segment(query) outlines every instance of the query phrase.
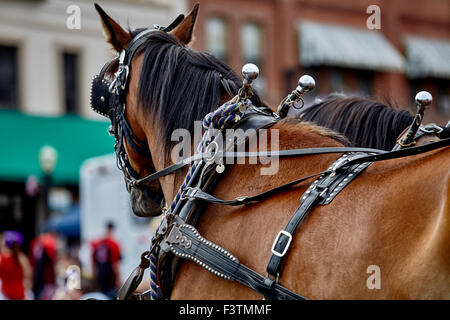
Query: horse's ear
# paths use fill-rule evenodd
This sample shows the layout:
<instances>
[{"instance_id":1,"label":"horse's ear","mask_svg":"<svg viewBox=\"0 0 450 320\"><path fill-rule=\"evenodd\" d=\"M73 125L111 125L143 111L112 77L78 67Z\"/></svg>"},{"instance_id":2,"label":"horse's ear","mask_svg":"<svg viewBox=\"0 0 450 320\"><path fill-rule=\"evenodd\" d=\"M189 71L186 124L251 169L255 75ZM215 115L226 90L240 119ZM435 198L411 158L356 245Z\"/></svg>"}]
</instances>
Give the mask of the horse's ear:
<instances>
[{"instance_id":1,"label":"horse's ear","mask_svg":"<svg viewBox=\"0 0 450 320\"><path fill-rule=\"evenodd\" d=\"M173 35L186 45L190 43L192 39L192 36L196 20L199 7L199 3L196 3L191 11L191 12L169 33Z\"/></svg>"},{"instance_id":2,"label":"horse's ear","mask_svg":"<svg viewBox=\"0 0 450 320\"><path fill-rule=\"evenodd\" d=\"M100 16L107 42L111 44L114 49L119 52L126 48L132 39L131 35L125 30L121 26L105 13L105 12L97 3L93 3L96 9Z\"/></svg>"}]
</instances>

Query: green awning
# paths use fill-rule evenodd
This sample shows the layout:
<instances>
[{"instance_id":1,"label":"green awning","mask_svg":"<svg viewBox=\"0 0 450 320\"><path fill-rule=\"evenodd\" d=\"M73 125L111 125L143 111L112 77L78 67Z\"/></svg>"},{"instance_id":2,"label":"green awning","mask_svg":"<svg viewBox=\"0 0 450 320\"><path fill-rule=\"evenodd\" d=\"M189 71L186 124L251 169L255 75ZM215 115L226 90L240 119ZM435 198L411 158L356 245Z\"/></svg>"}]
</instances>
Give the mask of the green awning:
<instances>
[{"instance_id":1,"label":"green awning","mask_svg":"<svg viewBox=\"0 0 450 320\"><path fill-rule=\"evenodd\" d=\"M78 184L80 167L83 161L89 158L114 152L114 139L108 135L107 130L109 123L101 121L95 121L84 119L78 116L68 115L57 117L47 117L26 115L16 111L6 110L0 110L0 181L25 181L31 175L41 178L43 173L40 167L38 157L40 149L45 145L49 145L56 149L58 154L57 163L52 175L52 181L56 184Z\"/></svg>"}]
</instances>

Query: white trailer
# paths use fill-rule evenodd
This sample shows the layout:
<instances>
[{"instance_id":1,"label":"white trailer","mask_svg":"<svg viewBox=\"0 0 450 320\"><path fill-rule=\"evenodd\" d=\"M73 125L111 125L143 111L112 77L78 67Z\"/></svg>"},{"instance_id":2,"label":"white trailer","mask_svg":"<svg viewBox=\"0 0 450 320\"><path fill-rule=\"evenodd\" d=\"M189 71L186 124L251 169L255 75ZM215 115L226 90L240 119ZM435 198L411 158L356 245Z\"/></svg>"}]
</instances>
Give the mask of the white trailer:
<instances>
[{"instance_id":1,"label":"white trailer","mask_svg":"<svg viewBox=\"0 0 450 320\"><path fill-rule=\"evenodd\" d=\"M141 218L134 215L131 209L129 195L126 189L122 172L117 168L115 154L87 159L83 164L80 171L80 203L81 225L81 241L80 258L82 263L83 271L87 276L92 275L91 249L90 244L92 240L102 237L105 233L105 225L109 220L115 223L114 235L121 247L122 259L120 266L120 275L123 283L133 269L139 265L141 253L149 249L151 238L162 218ZM149 279L148 269L143 280Z\"/></svg>"}]
</instances>

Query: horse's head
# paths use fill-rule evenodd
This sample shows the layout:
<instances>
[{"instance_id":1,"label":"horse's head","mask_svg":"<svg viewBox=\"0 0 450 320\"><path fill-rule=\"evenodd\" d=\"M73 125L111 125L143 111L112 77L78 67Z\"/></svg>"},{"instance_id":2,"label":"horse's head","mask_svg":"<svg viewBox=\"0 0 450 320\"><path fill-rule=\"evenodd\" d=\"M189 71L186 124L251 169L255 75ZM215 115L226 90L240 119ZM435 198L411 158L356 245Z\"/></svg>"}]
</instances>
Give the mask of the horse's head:
<instances>
[{"instance_id":1,"label":"horse's head","mask_svg":"<svg viewBox=\"0 0 450 320\"><path fill-rule=\"evenodd\" d=\"M127 31L105 13L101 7L94 4L100 16L107 41L118 54L118 57L107 63L93 83L91 103L94 110L109 117L112 123L112 132L117 140L115 148L119 166L124 173L134 213L140 216L153 216L158 214L161 200L170 201L176 188L174 175L142 184L135 181L165 167L169 162L168 156L173 145L171 134L177 129L185 129L193 134L194 120L200 120L208 113L237 92L241 81L230 68L209 54L195 51L187 47L191 40L199 6L197 3L187 16L180 15L172 24L165 28L158 26Z\"/></svg>"},{"instance_id":2,"label":"horse's head","mask_svg":"<svg viewBox=\"0 0 450 320\"><path fill-rule=\"evenodd\" d=\"M100 16L107 42L112 46L119 56L106 64L100 73L93 81L91 101L94 110L109 117L112 123L111 129L116 138L116 151L119 166L124 172L127 188L130 194L133 212L139 216L152 216L160 214L163 197L161 186L157 180L146 184L137 186L134 181L149 174L155 172L155 163L151 155L152 141L148 137L149 129L146 125L154 121L148 122L148 114L144 114L143 108L138 108L138 83L142 61L142 55L147 37L151 32L158 33L170 33L170 37L184 46L191 41L193 29L198 9L198 4L187 17L181 15L167 28L155 27L151 29L140 29L136 31L128 31L124 29L105 12L99 5L94 5Z\"/></svg>"}]
</instances>

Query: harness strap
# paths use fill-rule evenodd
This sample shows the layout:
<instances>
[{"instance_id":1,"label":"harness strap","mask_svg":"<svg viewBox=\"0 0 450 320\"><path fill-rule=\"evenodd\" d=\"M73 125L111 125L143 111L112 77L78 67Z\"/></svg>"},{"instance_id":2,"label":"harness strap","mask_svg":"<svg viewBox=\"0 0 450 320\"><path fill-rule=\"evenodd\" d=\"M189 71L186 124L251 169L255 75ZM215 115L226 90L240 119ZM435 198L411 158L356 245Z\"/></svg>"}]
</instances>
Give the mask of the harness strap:
<instances>
[{"instance_id":1,"label":"harness strap","mask_svg":"<svg viewBox=\"0 0 450 320\"><path fill-rule=\"evenodd\" d=\"M443 130L438 134L439 136L439 138L443 139L450 138L450 120L449 123L446 127L443 127Z\"/></svg>"},{"instance_id":2,"label":"harness strap","mask_svg":"<svg viewBox=\"0 0 450 320\"><path fill-rule=\"evenodd\" d=\"M149 261L147 257L145 257L149 254L148 250L141 255L141 262L138 267L136 267L133 271L119 290L117 296L117 300L125 300L130 299L137 288L141 282L144 274L145 269L149 268Z\"/></svg>"},{"instance_id":3,"label":"harness strap","mask_svg":"<svg viewBox=\"0 0 450 320\"><path fill-rule=\"evenodd\" d=\"M133 151L140 155L144 157L150 157L150 151L147 144L139 139L133 132L127 121L126 121L124 116L122 112L119 116L119 118L120 124L124 134L129 146L131 147Z\"/></svg>"},{"instance_id":4,"label":"harness strap","mask_svg":"<svg viewBox=\"0 0 450 320\"><path fill-rule=\"evenodd\" d=\"M240 263L238 259L225 249L207 240L200 235L196 228L189 224L184 224L182 220L176 219L165 240L161 244L161 250L170 251L175 255L181 258L190 260L196 263L208 271L224 279L238 282L256 291L261 293L266 297L285 300L305 300L305 298L272 281L267 281L266 278Z\"/></svg>"},{"instance_id":5,"label":"harness strap","mask_svg":"<svg viewBox=\"0 0 450 320\"><path fill-rule=\"evenodd\" d=\"M347 157L342 159L338 159L331 167L324 171L305 177L300 178L285 184L253 196L244 196L236 198L232 200L225 200L217 198L203 191L199 188L187 188L183 194L184 198L194 199L217 204L235 206L260 201L276 193L284 191L296 185L313 177L323 175L330 174L339 170L357 165L405 157L420 154L450 145L450 138L442 140L425 145L394 151L384 151L374 155L366 155L362 156L358 154L354 157ZM282 151L278 151L280 156L290 156L307 155L323 153L334 153L335 149L341 150L346 149L356 150L357 149L361 150L364 148L315 148L311 149L298 149ZM225 152L224 155L228 155L254 157L258 154L265 154L260 152L233 152L229 153ZM310 153L311 150L318 150L314 153ZM373 149L368 149L373 151Z\"/></svg>"},{"instance_id":6,"label":"harness strap","mask_svg":"<svg viewBox=\"0 0 450 320\"><path fill-rule=\"evenodd\" d=\"M321 177L311 184L309 188L305 192L300 199L301 204L296 210L284 229L279 232L274 241L271 249L272 255L267 266L267 273L277 278L281 272L282 263L286 254L289 249L292 238L296 230L300 225L311 210L318 204L328 204L344 186L344 182L340 182L346 179L345 185L351 182L358 175L370 165L370 163L366 163L346 167L345 169L338 172L333 171ZM344 155L333 164L339 164L342 159L348 156ZM360 155L351 155L357 157Z\"/></svg>"},{"instance_id":7,"label":"harness strap","mask_svg":"<svg viewBox=\"0 0 450 320\"><path fill-rule=\"evenodd\" d=\"M280 267L284 257L289 248L294 232L298 226L303 220L306 215L315 205L324 189L315 188L317 189L312 190L308 198L297 208L292 217L287 225L284 229L280 231L276 237L271 250L272 254L266 269L268 273L274 276L278 279L280 272Z\"/></svg>"},{"instance_id":8,"label":"harness strap","mask_svg":"<svg viewBox=\"0 0 450 320\"><path fill-rule=\"evenodd\" d=\"M231 159L257 157L285 157L300 156L352 152L383 153L389 152L387 151L369 148L347 147L324 147L322 148L311 148L297 149L273 151L245 152L207 152L199 153L180 161L161 170L135 181L136 185L140 185L147 182L150 182L170 174L186 166L193 162L203 159L209 159L215 156L219 158Z\"/></svg>"},{"instance_id":9,"label":"harness strap","mask_svg":"<svg viewBox=\"0 0 450 320\"><path fill-rule=\"evenodd\" d=\"M286 190L294 186L311 178L332 172L328 170L326 170L321 172L305 177L298 179L253 196L244 196L240 197L230 200L225 200L217 198L203 191L199 187L191 188L187 188L183 194L183 197L192 200L198 200L206 202L224 205L235 206L247 204L252 204L250 203L261 201L272 195Z\"/></svg>"},{"instance_id":10,"label":"harness strap","mask_svg":"<svg viewBox=\"0 0 450 320\"><path fill-rule=\"evenodd\" d=\"M372 162L381 161L400 158L410 156L416 155L434 150L445 147L450 145L450 138L446 138L438 141L423 145L392 151L387 152L374 155L370 155L351 160L344 165L349 166L356 164L367 162Z\"/></svg>"},{"instance_id":11,"label":"harness strap","mask_svg":"<svg viewBox=\"0 0 450 320\"><path fill-rule=\"evenodd\" d=\"M379 161L403 157L421 153L433 150L449 144L450 139L446 139L435 143L417 147L395 151L377 155L365 155L367 156L353 155L354 159L344 157L345 155L339 159L330 167L332 172L316 180L308 189L301 198L301 204L295 212L284 229L279 232L274 241L272 248L272 255L267 266L267 272L278 279L285 255L289 249L295 229L296 230L313 207L318 204L329 204L339 191L340 191L360 173L368 167L372 162L368 161Z\"/></svg>"}]
</instances>

